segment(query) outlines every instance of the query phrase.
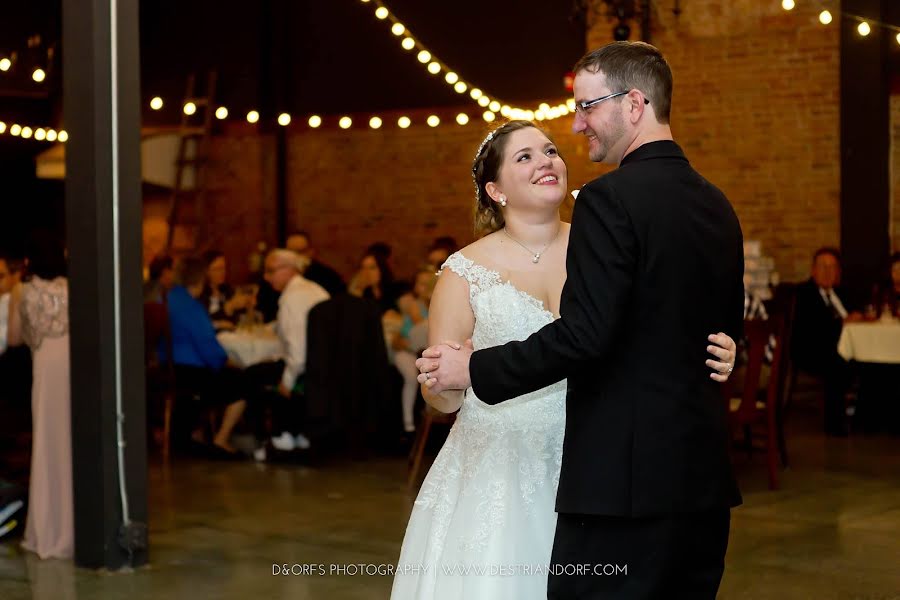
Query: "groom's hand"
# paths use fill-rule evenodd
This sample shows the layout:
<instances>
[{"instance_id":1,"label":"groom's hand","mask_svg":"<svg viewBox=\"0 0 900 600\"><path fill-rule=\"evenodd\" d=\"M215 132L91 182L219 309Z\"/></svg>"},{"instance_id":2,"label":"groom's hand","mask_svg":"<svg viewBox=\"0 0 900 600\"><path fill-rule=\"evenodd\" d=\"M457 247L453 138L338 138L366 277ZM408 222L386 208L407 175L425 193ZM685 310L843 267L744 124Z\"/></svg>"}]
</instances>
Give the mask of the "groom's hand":
<instances>
[{"instance_id":1,"label":"groom's hand","mask_svg":"<svg viewBox=\"0 0 900 600\"><path fill-rule=\"evenodd\" d=\"M437 394L449 389L466 390L471 384L469 373L469 361L474 348L471 340L467 340L464 346L452 341L428 348L423 352L422 357L415 362L420 374L417 379L420 384L424 384L432 393Z\"/></svg>"}]
</instances>

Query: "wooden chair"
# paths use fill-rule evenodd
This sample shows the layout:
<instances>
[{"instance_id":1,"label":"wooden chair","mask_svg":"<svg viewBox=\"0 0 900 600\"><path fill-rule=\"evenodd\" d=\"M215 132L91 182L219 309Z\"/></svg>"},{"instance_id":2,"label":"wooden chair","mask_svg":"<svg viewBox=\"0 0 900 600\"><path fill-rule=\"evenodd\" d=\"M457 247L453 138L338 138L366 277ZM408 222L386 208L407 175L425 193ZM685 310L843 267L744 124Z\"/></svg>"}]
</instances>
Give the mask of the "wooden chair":
<instances>
[{"instance_id":1,"label":"wooden chair","mask_svg":"<svg viewBox=\"0 0 900 600\"><path fill-rule=\"evenodd\" d=\"M163 406L162 455L164 461L168 461L170 453L172 416L176 391L175 386L174 367L172 361L172 344L166 305L159 302L145 302L143 306L145 354L145 369L148 403L159 398ZM161 359L158 350L161 344L167 348L165 359Z\"/></svg>"},{"instance_id":2,"label":"wooden chair","mask_svg":"<svg viewBox=\"0 0 900 600\"><path fill-rule=\"evenodd\" d=\"M409 457L408 489L412 489L419 483L419 475L427 442L432 426L436 424L443 424L452 425L455 421L456 417L455 413L448 414L439 412L426 404L422 414L423 416L416 433L416 436Z\"/></svg>"},{"instance_id":3,"label":"wooden chair","mask_svg":"<svg viewBox=\"0 0 900 600\"><path fill-rule=\"evenodd\" d=\"M757 320L745 322L745 335L748 346L748 359L745 369L744 385L739 395L734 395L733 384L724 386L729 412L729 420L732 432L743 431L748 456L752 457L753 443L753 427L762 425L767 461L770 489L778 489L778 446L783 444L783 433L780 429L777 413L779 393L781 388L780 365L782 358L783 336L783 318L778 316L768 321ZM776 338L776 344L769 381L765 390L760 391L760 380L769 336L774 333Z\"/></svg>"}]
</instances>

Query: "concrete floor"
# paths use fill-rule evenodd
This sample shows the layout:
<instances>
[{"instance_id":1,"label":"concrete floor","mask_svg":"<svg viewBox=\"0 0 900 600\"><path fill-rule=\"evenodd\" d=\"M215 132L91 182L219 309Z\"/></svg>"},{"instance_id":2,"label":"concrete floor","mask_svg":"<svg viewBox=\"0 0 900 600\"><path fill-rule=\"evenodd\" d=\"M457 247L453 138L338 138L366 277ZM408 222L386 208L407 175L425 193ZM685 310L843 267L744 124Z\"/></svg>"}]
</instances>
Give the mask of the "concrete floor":
<instances>
[{"instance_id":1,"label":"concrete floor","mask_svg":"<svg viewBox=\"0 0 900 600\"><path fill-rule=\"evenodd\" d=\"M391 564L396 561L412 499L405 489L405 460L385 458L366 462L344 461L318 468L281 465L180 461L167 468L157 464L151 467L151 564L132 572L105 573L76 569L67 561L41 561L10 543L0 546L0 600L183 599L383 599L389 596L391 577L375 575L273 575L273 564L313 564L318 565ZM789 439L793 466L783 474L781 492L767 492L763 455L735 457L745 497L745 505L734 512L726 573L719 597L725 600L770 599L900 600L900 439L876 436L845 439L823 439L809 418L793 426Z\"/></svg>"}]
</instances>

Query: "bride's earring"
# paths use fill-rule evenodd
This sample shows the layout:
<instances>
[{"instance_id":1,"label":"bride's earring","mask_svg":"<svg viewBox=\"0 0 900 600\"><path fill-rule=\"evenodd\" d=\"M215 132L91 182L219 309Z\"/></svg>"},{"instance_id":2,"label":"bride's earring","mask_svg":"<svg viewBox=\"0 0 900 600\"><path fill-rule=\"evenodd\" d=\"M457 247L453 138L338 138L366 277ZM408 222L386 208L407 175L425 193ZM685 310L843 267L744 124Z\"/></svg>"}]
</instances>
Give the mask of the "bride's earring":
<instances>
[{"instance_id":1,"label":"bride's earring","mask_svg":"<svg viewBox=\"0 0 900 600\"><path fill-rule=\"evenodd\" d=\"M507 205L507 200L505 196L501 196L500 199L499 203L502 207L506 207Z\"/></svg>"}]
</instances>

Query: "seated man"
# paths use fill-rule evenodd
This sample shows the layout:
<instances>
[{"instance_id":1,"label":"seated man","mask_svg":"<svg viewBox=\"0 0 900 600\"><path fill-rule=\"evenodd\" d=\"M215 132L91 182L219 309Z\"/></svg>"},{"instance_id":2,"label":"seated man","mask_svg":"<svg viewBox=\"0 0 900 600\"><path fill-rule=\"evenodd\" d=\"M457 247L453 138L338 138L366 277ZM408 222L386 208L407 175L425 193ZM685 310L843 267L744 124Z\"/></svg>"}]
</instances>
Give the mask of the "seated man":
<instances>
[{"instance_id":1,"label":"seated man","mask_svg":"<svg viewBox=\"0 0 900 600\"><path fill-rule=\"evenodd\" d=\"M225 367L229 357L217 339L213 325L205 306L198 299L205 289L206 265L203 260L187 259L181 266L180 285L176 285L166 294L171 331L172 351L176 382L179 388L188 390L200 396L203 401L222 404L226 406L221 426L214 436L213 445L226 456L233 457L237 455L229 440L246 407L244 379L240 371ZM165 349L161 349L159 354L165 354Z\"/></svg>"},{"instance_id":2,"label":"seated man","mask_svg":"<svg viewBox=\"0 0 900 600\"><path fill-rule=\"evenodd\" d=\"M265 261L265 279L280 295L276 320L276 331L282 342L285 356L283 366L279 364L277 376L279 395L288 401L306 367L307 337L307 321L310 308L330 298L329 294L319 285L305 278L303 274L310 260L290 250L275 249L268 254ZM277 450L288 451L309 446L309 441L300 433L296 406L282 403L282 410L273 416L273 433L280 432L272 438L272 444Z\"/></svg>"},{"instance_id":3,"label":"seated man","mask_svg":"<svg viewBox=\"0 0 900 600\"><path fill-rule=\"evenodd\" d=\"M839 287L841 273L840 252L833 248L821 248L814 255L810 280L797 287L797 300L792 347L792 358L797 368L822 379L825 385L825 432L829 435L846 436L845 409L844 396L850 384L849 366L837 352L837 346L845 320L861 319L860 313L850 313L846 306L846 296Z\"/></svg>"},{"instance_id":4,"label":"seated man","mask_svg":"<svg viewBox=\"0 0 900 600\"><path fill-rule=\"evenodd\" d=\"M304 278L316 283L326 290L331 297L346 292L346 286L340 275L329 266L319 261L316 257L317 252L309 233L305 231L297 231L290 235L286 241L287 249L307 258L309 263L303 274Z\"/></svg>"}]
</instances>

